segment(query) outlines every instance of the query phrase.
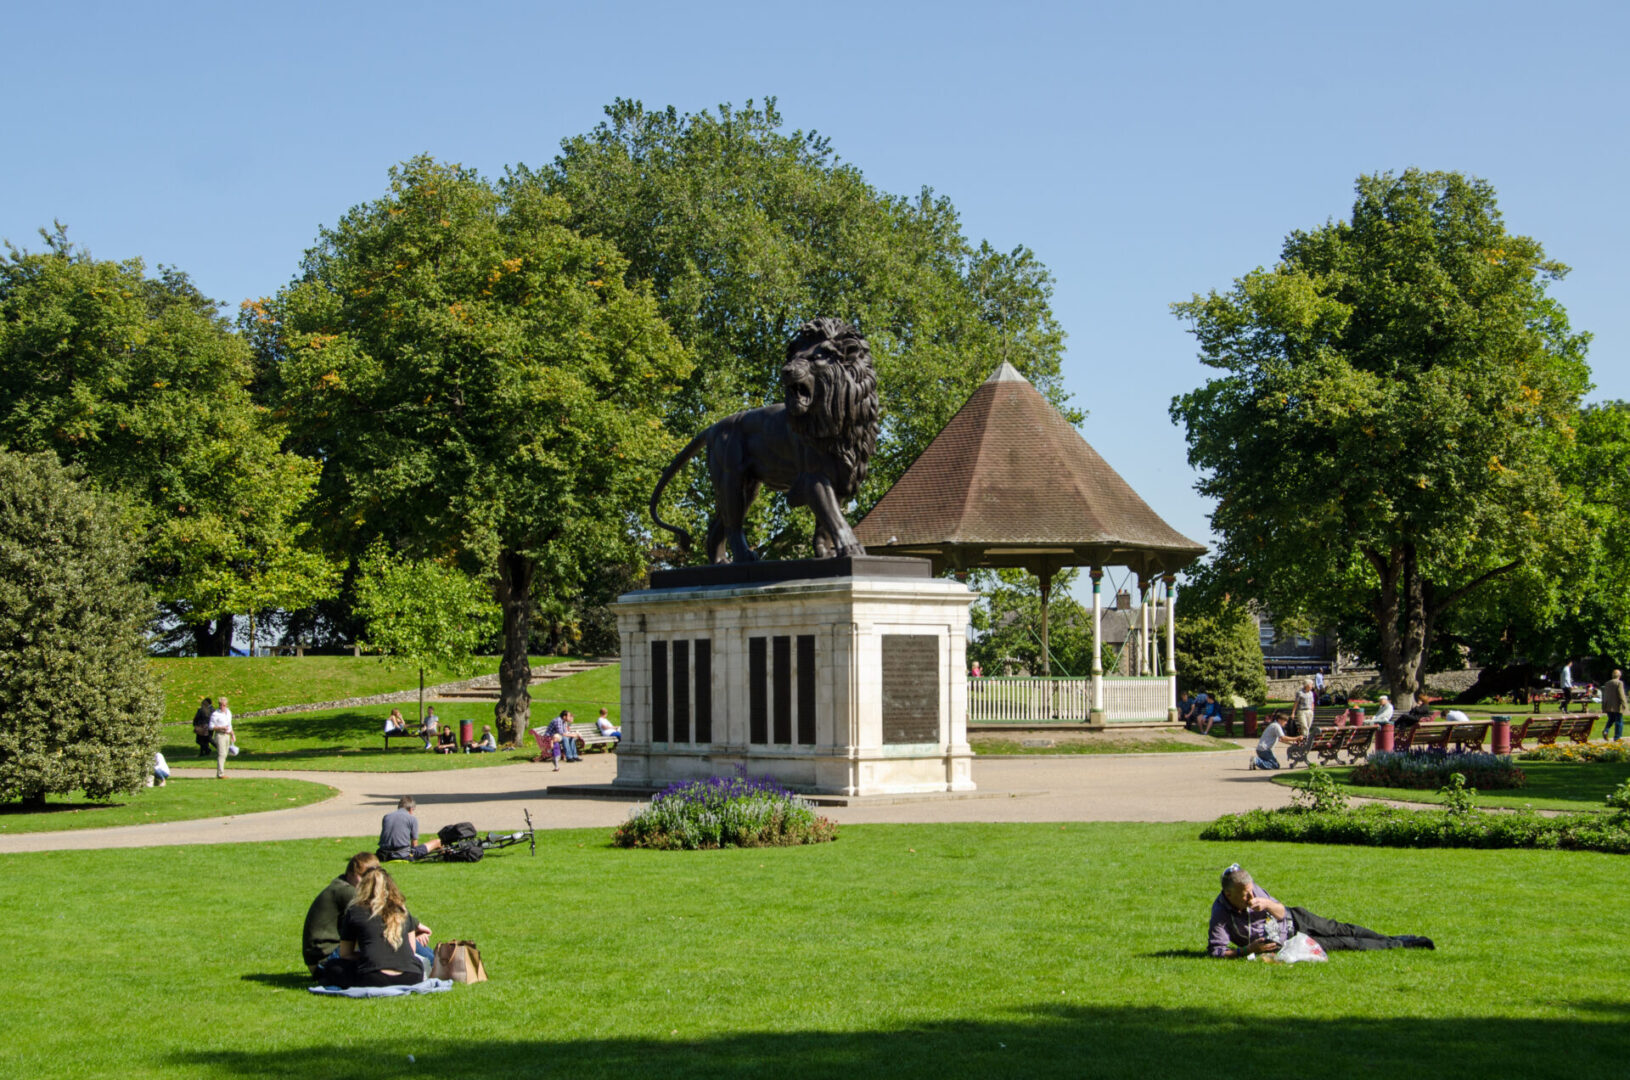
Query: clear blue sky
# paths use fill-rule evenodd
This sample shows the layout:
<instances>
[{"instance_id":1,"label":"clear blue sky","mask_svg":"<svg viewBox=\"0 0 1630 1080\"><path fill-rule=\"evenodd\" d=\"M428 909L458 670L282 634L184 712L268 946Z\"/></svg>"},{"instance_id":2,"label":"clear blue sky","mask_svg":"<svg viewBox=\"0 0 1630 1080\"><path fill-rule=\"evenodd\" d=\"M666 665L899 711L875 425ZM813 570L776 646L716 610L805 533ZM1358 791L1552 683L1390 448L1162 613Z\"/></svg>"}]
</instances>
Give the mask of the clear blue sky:
<instances>
[{"instance_id":1,"label":"clear blue sky","mask_svg":"<svg viewBox=\"0 0 1630 1080\"><path fill-rule=\"evenodd\" d=\"M1607 3L1116 4L827 3L816 5L396 3L162 4L8 3L0 12L8 90L0 118L0 238L38 248L36 229L59 218L94 255L176 265L230 306L286 283L320 226L383 192L387 167L422 151L497 175L507 163L549 161L564 136L589 130L616 96L692 111L776 95L789 127L819 130L881 190L911 194L926 184L954 200L972 240L1032 247L1057 277L1055 309L1069 335L1065 384L1090 415L1084 434L1174 527L1205 542L1210 529L1167 404L1205 378L1190 339L1167 306L1274 260L1286 232L1347 214L1357 174L1412 166L1465 171L1495 184L1510 229L1533 236L1574 271L1556 290L1577 328L1593 332L1594 399L1630 397L1623 304L1630 291L1630 226L1620 205L1630 166L1627 6Z\"/></svg>"}]
</instances>

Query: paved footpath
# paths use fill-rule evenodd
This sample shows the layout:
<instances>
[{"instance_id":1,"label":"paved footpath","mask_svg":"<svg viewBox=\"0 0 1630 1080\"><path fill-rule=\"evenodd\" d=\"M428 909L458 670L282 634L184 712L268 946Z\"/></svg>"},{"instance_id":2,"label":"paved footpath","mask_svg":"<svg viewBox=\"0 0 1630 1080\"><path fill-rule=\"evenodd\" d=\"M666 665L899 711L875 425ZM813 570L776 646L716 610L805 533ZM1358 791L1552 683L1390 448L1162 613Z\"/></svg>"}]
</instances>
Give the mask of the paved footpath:
<instances>
[{"instance_id":1,"label":"paved footpath","mask_svg":"<svg viewBox=\"0 0 1630 1080\"><path fill-rule=\"evenodd\" d=\"M448 823L469 820L481 831L523 828L522 809L529 809L537 828L613 827L626 818L633 802L598 798L550 796L546 790L550 783L609 784L615 775L615 758L597 753L556 772L541 763L471 769L402 773L230 770L223 787L235 776L304 779L336 787L341 794L324 802L287 810L150 825L0 836L0 853L341 837L376 837L381 818L403 793L415 796L425 833ZM1200 821L1225 813L1288 804L1290 793L1263 773L1246 770L1247 752L1216 752L979 758L973 767L978 796L825 808L821 811L840 823L880 823L1112 821ZM176 769L177 777L212 777L213 770Z\"/></svg>"}]
</instances>

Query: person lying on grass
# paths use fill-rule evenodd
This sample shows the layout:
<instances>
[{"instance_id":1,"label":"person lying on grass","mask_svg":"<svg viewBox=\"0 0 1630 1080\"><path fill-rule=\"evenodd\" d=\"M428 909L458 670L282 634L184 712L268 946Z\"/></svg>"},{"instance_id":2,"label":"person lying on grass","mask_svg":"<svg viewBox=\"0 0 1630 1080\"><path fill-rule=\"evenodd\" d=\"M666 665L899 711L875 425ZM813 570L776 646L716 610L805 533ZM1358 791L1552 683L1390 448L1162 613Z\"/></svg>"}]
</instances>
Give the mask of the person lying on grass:
<instances>
[{"instance_id":1,"label":"person lying on grass","mask_svg":"<svg viewBox=\"0 0 1630 1080\"><path fill-rule=\"evenodd\" d=\"M433 837L419 843L419 827L415 810L416 802L410 794L399 798L398 809L384 816L382 820L377 856L380 862L392 860L411 860L423 857L441 846L440 838Z\"/></svg>"},{"instance_id":2,"label":"person lying on grass","mask_svg":"<svg viewBox=\"0 0 1630 1080\"><path fill-rule=\"evenodd\" d=\"M1252 876L1234 863L1222 873L1220 893L1213 903L1209 923L1208 952L1214 958L1233 958L1278 951L1296 932L1307 933L1327 951L1405 948L1436 948L1430 938L1411 935L1388 936L1358 925L1339 922L1312 913L1305 908L1283 905L1254 883Z\"/></svg>"},{"instance_id":3,"label":"person lying on grass","mask_svg":"<svg viewBox=\"0 0 1630 1080\"><path fill-rule=\"evenodd\" d=\"M308 910L302 932L302 955L313 976L319 979L338 978L343 964L340 960L340 923L344 912L356 895L356 889L363 875L380 865L375 853L360 852L351 857L344 873L330 882L314 900Z\"/></svg>"},{"instance_id":4,"label":"person lying on grass","mask_svg":"<svg viewBox=\"0 0 1630 1080\"><path fill-rule=\"evenodd\" d=\"M431 930L412 916L398 887L389 874L380 867L363 874L352 901L345 909L340 926L340 958L353 964L342 985L369 987L418 984L428 978L433 964L433 954L429 947Z\"/></svg>"}]
</instances>

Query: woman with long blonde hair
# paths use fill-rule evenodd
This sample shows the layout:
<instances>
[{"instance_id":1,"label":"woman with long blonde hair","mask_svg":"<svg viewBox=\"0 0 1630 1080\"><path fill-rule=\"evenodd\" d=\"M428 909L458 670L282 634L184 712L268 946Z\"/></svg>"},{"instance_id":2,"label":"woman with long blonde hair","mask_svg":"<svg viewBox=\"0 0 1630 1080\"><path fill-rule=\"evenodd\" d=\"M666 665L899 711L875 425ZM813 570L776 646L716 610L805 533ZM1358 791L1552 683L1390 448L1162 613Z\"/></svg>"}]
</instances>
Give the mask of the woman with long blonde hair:
<instances>
[{"instance_id":1,"label":"woman with long blonde hair","mask_svg":"<svg viewBox=\"0 0 1630 1080\"><path fill-rule=\"evenodd\" d=\"M355 897L345 911L340 923L341 957L354 960L355 967L351 984L357 986L413 985L428 977L431 955L428 947L430 928L419 922L407 909L403 895L392 877L384 869L376 868L364 874L357 886Z\"/></svg>"}]
</instances>

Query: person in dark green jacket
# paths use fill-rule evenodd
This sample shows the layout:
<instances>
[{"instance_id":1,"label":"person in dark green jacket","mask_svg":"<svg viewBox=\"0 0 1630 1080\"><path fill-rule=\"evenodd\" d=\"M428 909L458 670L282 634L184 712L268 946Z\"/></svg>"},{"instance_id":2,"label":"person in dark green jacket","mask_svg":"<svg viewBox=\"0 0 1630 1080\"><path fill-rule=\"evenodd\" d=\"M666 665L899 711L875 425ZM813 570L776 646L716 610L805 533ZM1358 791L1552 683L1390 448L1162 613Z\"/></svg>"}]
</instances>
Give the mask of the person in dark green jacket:
<instances>
[{"instance_id":1,"label":"person in dark green jacket","mask_svg":"<svg viewBox=\"0 0 1630 1080\"><path fill-rule=\"evenodd\" d=\"M339 961L338 950L340 941L339 924L346 907L351 903L362 876L380 865L377 856L371 852L359 852L351 858L344 874L334 879L313 901L306 915L302 936L302 955L313 976L321 976L324 968Z\"/></svg>"}]
</instances>

